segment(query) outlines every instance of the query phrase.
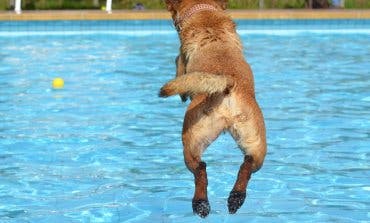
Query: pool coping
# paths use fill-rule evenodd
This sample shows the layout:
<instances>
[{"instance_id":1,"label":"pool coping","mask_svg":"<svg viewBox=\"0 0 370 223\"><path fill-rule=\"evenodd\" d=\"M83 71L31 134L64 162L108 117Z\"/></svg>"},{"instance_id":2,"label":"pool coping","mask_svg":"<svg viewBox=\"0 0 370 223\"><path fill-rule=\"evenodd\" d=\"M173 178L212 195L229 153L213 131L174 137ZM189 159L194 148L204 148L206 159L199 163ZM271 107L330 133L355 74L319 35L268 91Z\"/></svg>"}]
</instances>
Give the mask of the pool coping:
<instances>
[{"instance_id":1,"label":"pool coping","mask_svg":"<svg viewBox=\"0 0 370 223\"><path fill-rule=\"evenodd\" d=\"M109 14L104 11L98 10L40 10L38 11L23 11L22 14L17 14L12 11L0 11L0 21L45 21L68 20L165 20L170 19L170 14L164 10L147 10L143 11L121 10L114 10L112 14ZM228 10L228 12L232 18L237 19L295 19L299 20L304 19L370 19L370 10L366 9L362 10L334 9L318 10L297 9L291 10L284 10Z\"/></svg>"}]
</instances>

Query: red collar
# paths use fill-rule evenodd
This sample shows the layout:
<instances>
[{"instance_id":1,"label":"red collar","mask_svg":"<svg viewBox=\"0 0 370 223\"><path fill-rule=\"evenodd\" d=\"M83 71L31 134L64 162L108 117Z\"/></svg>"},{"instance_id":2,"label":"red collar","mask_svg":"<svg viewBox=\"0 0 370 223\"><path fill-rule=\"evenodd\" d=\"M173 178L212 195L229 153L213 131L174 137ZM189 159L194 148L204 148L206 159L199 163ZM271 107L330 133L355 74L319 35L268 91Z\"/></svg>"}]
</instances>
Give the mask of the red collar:
<instances>
[{"instance_id":1,"label":"red collar","mask_svg":"<svg viewBox=\"0 0 370 223\"><path fill-rule=\"evenodd\" d=\"M176 19L174 20L174 24L178 32L180 32L182 29L182 23L188 19L195 14L202 11L215 11L219 10L215 7L211 5L207 4L196 4L185 12L183 16L182 16L178 14Z\"/></svg>"}]
</instances>

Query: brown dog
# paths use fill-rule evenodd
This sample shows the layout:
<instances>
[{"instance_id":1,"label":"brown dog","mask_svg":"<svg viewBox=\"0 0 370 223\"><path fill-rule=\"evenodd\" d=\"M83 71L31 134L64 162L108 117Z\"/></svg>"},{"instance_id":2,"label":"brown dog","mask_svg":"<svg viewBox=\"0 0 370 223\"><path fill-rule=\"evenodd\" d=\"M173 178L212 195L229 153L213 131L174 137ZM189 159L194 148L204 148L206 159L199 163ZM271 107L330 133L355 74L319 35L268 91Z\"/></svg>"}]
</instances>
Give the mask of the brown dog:
<instances>
[{"instance_id":1,"label":"brown dog","mask_svg":"<svg viewBox=\"0 0 370 223\"><path fill-rule=\"evenodd\" d=\"M230 132L244 154L244 161L240 168L236 182L228 198L228 208L230 213L235 213L242 205L246 196L246 188L252 173L261 168L266 154L266 140L263 116L255 98L253 74L250 67L244 58L242 44L236 32L235 24L225 12L227 0L166 0L166 5L171 14L178 32L181 43L180 54L176 60L177 67L176 78L170 81L161 88L159 96L166 97L179 94L184 102L188 96L192 99L185 115L182 137L184 149L184 159L189 170L195 175L195 192L192 202L193 211L202 217L206 217L210 211L210 207L207 195L207 181L206 164L201 160L202 152L224 131Z\"/></svg>"}]
</instances>

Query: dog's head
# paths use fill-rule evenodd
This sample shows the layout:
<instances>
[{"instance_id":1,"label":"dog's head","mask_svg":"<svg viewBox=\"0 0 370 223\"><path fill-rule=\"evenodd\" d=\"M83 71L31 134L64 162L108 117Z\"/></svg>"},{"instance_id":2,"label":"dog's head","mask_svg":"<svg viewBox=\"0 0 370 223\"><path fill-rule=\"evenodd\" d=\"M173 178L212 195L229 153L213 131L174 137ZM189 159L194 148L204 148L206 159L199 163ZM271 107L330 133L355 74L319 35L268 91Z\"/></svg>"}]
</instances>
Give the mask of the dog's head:
<instances>
[{"instance_id":1,"label":"dog's head","mask_svg":"<svg viewBox=\"0 0 370 223\"><path fill-rule=\"evenodd\" d=\"M218 8L222 10L226 10L228 0L165 0L166 6L167 6L167 10L170 12L173 19L174 20L185 11L193 6L197 4L208 4Z\"/></svg>"}]
</instances>

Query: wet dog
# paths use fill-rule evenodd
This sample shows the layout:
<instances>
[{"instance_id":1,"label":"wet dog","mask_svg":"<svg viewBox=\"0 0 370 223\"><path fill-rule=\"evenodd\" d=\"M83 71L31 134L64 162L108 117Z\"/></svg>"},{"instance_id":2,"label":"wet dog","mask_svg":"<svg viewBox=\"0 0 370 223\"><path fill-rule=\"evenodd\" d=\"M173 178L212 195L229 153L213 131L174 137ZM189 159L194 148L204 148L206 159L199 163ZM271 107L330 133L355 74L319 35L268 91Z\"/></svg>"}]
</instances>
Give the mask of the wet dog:
<instances>
[{"instance_id":1,"label":"wet dog","mask_svg":"<svg viewBox=\"0 0 370 223\"><path fill-rule=\"evenodd\" d=\"M236 181L228 199L228 209L231 214L235 213L242 205L246 197L246 188L252 174L261 168L266 154L266 136L263 115L255 99L254 80L251 68L244 58L242 45L236 30L236 25L225 12L227 0L166 0L166 6L171 14L181 42L180 53L176 60L177 69L176 78L168 82L161 88L159 96L166 97L179 94L184 102L188 97L192 100L187 109L184 120L182 137L184 158L187 168L193 173L195 180L195 191L192 203L193 211L201 217L206 217L210 211L210 207L207 195L207 182L206 164L201 158L204 151L222 132L228 131L236 141L244 156L244 161L240 167Z\"/></svg>"}]
</instances>

